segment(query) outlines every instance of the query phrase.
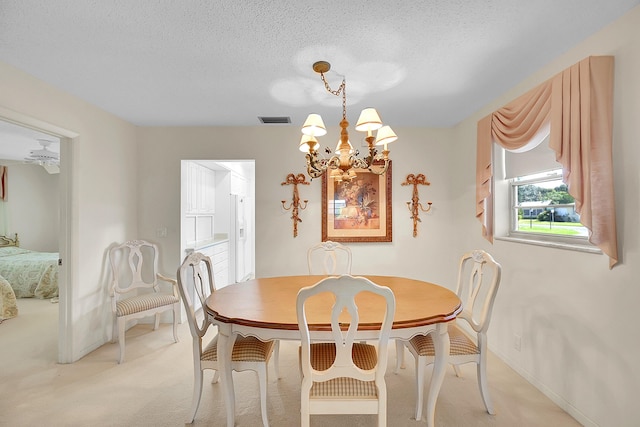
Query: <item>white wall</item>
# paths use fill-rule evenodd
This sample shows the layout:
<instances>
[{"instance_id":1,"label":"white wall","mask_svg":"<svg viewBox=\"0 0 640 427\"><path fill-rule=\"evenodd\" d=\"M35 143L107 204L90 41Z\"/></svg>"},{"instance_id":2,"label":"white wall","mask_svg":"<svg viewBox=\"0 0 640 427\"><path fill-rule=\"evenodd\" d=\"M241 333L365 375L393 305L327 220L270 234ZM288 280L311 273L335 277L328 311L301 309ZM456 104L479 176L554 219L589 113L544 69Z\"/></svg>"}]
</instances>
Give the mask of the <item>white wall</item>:
<instances>
[{"instance_id":1,"label":"white wall","mask_svg":"<svg viewBox=\"0 0 640 427\"><path fill-rule=\"evenodd\" d=\"M8 234L18 233L20 241L20 246L26 249L43 252L58 252L59 230L59 174L49 174L42 166L30 164L9 164L8 169L8 199L6 203L6 209L9 221L9 227Z\"/></svg>"},{"instance_id":2,"label":"white wall","mask_svg":"<svg viewBox=\"0 0 640 427\"><path fill-rule=\"evenodd\" d=\"M291 212L282 209L281 200L292 200L292 187L280 185L289 173L305 172L304 157L297 149L300 133L298 125L225 128L145 128L140 131L139 159L141 182L139 207L140 217L139 228L140 236L155 239L155 229L166 227L169 231L167 239L156 239L164 248L162 264L167 273L175 271L181 260L179 241L180 159L242 160L255 158L256 176L256 276L261 277L291 274L307 274L306 249L321 240L321 180L313 180L309 186L299 186L300 198L309 200L308 207L300 212L302 222L298 226L298 237L293 238ZM400 139L390 146L393 163L393 243L349 243L354 255L353 273L400 275L434 281L452 286L457 255L449 233L454 227L450 188L449 154L452 146L451 131L408 128L394 128ZM432 213L422 215L418 238L412 238L413 225L406 204L411 199L412 187L400 185L409 173L425 173L432 185L420 188L421 199L433 201ZM337 138L338 127L329 131ZM329 133L327 141L334 141Z\"/></svg>"},{"instance_id":3,"label":"white wall","mask_svg":"<svg viewBox=\"0 0 640 427\"><path fill-rule=\"evenodd\" d=\"M68 296L73 303L69 313L61 313L61 323L71 324L73 331L63 345L69 348L70 361L76 360L101 345L111 337L111 315L107 290L106 250L114 243L137 237L137 185L136 128L130 124L4 63L0 63L0 108L39 120L79 135L70 141L64 139L61 143L64 150L69 145L69 151L63 154L61 168L72 171L71 206L70 213L72 228L70 232L71 256L63 266L70 279L68 283L61 283L61 307L63 298Z\"/></svg>"},{"instance_id":4,"label":"white wall","mask_svg":"<svg viewBox=\"0 0 640 427\"><path fill-rule=\"evenodd\" d=\"M477 247L491 251L504 267L501 287L496 301L489 339L490 347L519 372L548 394L583 424L615 427L639 425L640 413L637 397L640 393L640 366L637 362L640 348L637 329L637 303L640 299L640 231L637 214L640 201L639 169L640 101L640 6L630 13L533 74L512 90L502 95L456 128L456 160L453 192L460 197L456 200L459 249ZM620 264L609 271L606 256L499 241L491 245L480 237L481 225L474 217L476 124L479 119L564 69L590 55L615 55L614 133L614 171ZM514 334L522 335L522 351L514 350Z\"/></svg>"}]
</instances>

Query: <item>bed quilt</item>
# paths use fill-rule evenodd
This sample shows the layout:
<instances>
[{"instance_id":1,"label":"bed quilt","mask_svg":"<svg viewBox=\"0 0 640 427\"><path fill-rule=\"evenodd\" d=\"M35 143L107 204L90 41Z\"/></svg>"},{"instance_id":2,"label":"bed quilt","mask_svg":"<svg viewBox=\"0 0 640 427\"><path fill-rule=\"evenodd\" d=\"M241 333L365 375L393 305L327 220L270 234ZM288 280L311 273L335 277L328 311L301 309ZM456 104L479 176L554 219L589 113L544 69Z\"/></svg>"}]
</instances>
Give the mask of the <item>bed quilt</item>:
<instances>
[{"instance_id":1,"label":"bed quilt","mask_svg":"<svg viewBox=\"0 0 640 427\"><path fill-rule=\"evenodd\" d=\"M58 262L59 254L50 252L38 252L16 247L2 247L0 250L0 275L4 277L12 287L17 298L23 298L34 297L42 299L48 299L58 296Z\"/></svg>"}]
</instances>

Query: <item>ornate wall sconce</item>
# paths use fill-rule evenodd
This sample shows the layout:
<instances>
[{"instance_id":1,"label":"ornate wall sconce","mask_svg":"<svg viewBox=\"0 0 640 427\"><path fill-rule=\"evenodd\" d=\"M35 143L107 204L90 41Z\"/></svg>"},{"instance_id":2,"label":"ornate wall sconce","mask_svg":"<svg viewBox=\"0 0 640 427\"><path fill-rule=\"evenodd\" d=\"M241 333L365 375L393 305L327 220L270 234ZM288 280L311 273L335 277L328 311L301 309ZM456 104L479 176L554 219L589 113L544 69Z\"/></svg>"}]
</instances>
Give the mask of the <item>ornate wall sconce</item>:
<instances>
[{"instance_id":1,"label":"ornate wall sconce","mask_svg":"<svg viewBox=\"0 0 640 427\"><path fill-rule=\"evenodd\" d=\"M282 207L286 210L292 210L292 214L291 218L293 221L293 238L297 237L297 228L298 222L303 222L299 217L299 210L303 210L307 207L308 200L304 200L301 204L298 191L298 185L308 185L311 183L306 181L306 176L302 173L296 175L290 172L287 176L285 181L280 184L283 185L293 185L293 198L288 208L286 205L286 201L282 199Z\"/></svg>"},{"instance_id":2,"label":"ornate wall sconce","mask_svg":"<svg viewBox=\"0 0 640 427\"><path fill-rule=\"evenodd\" d=\"M409 185L413 185L412 201L406 202L409 210L412 214L411 219L413 219L413 237L417 237L417 222L421 222L419 215L420 210L425 213L430 211L432 206L432 202L427 202L428 208L425 210L419 200L418 185L430 185L424 174L410 174L406 176L406 181L400 184L404 186Z\"/></svg>"}]
</instances>

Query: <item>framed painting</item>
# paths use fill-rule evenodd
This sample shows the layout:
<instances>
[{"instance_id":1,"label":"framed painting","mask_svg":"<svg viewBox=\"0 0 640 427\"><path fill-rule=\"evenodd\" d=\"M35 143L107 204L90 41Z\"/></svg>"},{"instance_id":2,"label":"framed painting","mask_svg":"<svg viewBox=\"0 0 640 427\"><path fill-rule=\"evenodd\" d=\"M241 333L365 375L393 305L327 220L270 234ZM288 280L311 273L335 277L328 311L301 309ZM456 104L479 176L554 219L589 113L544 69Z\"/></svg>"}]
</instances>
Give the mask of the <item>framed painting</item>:
<instances>
[{"instance_id":1,"label":"framed painting","mask_svg":"<svg viewBox=\"0 0 640 427\"><path fill-rule=\"evenodd\" d=\"M322 174L322 241L351 242L392 242L392 174L391 161L389 167L384 175L377 175L365 169L356 169L356 178L349 182L337 182L327 177L328 173Z\"/></svg>"}]
</instances>

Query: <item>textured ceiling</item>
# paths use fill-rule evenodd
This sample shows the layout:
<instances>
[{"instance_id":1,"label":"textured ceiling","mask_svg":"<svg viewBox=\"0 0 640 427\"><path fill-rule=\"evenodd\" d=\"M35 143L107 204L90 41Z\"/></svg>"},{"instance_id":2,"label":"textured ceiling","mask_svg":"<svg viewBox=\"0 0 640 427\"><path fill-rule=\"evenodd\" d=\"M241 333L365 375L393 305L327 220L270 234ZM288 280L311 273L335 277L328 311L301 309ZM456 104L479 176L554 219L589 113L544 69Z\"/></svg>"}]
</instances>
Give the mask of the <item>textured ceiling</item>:
<instances>
[{"instance_id":1,"label":"textured ceiling","mask_svg":"<svg viewBox=\"0 0 640 427\"><path fill-rule=\"evenodd\" d=\"M447 127L458 123L545 64L640 3L640 0L511 0L351 1L329 0L268 1L208 0L175 1L163 0L0 0L0 60L138 125L192 126L197 125L232 126L259 125L258 116L290 116L295 127L300 126L309 112L321 112L328 126L339 123L341 100L327 93L311 64L320 59L333 64L328 80L335 89L344 75L347 80L348 118L354 123L361 108L375 106L386 123L395 126Z\"/></svg>"}]
</instances>

